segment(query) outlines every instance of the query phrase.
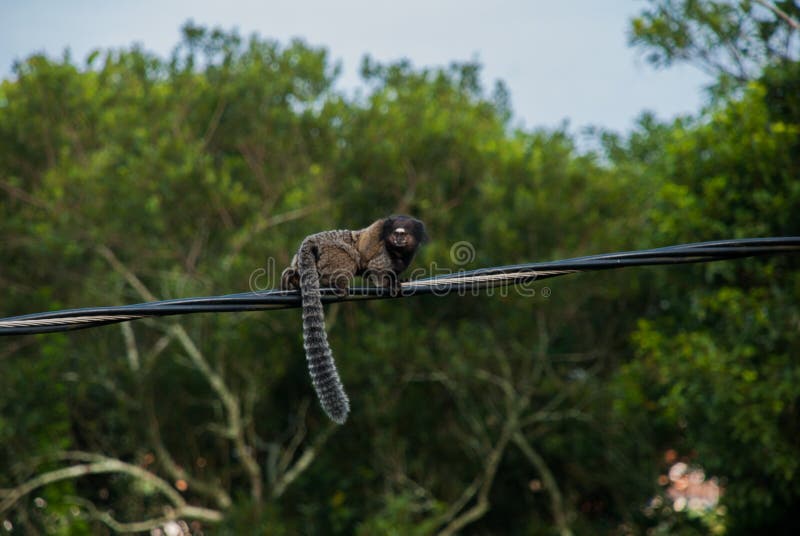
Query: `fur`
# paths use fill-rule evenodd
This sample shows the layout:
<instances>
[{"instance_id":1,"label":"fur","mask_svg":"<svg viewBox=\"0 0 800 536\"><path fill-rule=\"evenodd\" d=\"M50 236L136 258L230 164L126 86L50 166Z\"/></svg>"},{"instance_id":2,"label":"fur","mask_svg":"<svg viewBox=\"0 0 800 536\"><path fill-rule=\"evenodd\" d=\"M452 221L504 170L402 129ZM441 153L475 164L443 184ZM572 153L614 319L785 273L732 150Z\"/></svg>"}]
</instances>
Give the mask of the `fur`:
<instances>
[{"instance_id":1,"label":"fur","mask_svg":"<svg viewBox=\"0 0 800 536\"><path fill-rule=\"evenodd\" d=\"M340 379L326 334L320 288L324 286L334 287L341 295L346 295L354 276L362 276L377 286L389 288L394 296L400 291L399 274L407 268L420 245L428 239L422 221L406 216L392 216L375 222L367 228L357 231L342 230L326 231L308 236L302 243L290 266L283 271L280 285L285 290L300 289L302 303L303 339L310 375L322 407L334 423L343 424L346 420L350 409L349 400Z\"/></svg>"}]
</instances>

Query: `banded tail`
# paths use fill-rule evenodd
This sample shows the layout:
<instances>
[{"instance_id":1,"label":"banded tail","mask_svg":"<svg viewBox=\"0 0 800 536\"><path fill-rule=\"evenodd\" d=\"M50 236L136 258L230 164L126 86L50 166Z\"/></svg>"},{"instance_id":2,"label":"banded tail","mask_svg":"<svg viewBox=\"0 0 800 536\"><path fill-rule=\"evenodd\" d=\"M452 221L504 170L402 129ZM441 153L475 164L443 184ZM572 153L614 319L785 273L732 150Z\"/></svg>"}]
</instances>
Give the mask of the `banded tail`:
<instances>
[{"instance_id":1,"label":"banded tail","mask_svg":"<svg viewBox=\"0 0 800 536\"><path fill-rule=\"evenodd\" d=\"M302 243L297 258L300 280L300 288L302 299L303 338L310 376L320 402L327 415L336 423L342 424L346 421L349 411L349 401L337 371L325 329L323 308L321 298L319 277L316 265L315 246L312 241L307 240Z\"/></svg>"}]
</instances>

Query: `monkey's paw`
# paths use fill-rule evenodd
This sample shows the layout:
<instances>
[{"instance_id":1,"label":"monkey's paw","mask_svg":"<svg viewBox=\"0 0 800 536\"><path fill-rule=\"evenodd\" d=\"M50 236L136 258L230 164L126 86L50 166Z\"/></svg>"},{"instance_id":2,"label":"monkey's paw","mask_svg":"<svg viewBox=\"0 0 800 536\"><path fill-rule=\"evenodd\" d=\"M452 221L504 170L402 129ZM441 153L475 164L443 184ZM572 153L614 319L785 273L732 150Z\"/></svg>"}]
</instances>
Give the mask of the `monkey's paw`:
<instances>
[{"instance_id":1,"label":"monkey's paw","mask_svg":"<svg viewBox=\"0 0 800 536\"><path fill-rule=\"evenodd\" d=\"M282 272L280 286L281 290L295 290L299 289L300 285L300 277L299 272L291 267L288 267Z\"/></svg>"}]
</instances>

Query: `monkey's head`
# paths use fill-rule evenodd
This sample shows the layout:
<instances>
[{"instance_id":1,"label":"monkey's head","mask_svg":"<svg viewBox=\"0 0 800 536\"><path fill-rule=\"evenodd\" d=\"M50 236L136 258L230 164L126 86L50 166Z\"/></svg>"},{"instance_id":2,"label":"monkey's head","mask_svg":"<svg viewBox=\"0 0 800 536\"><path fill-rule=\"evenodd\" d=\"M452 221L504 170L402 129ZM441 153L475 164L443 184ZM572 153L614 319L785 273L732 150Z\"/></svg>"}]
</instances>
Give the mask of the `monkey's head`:
<instances>
[{"instance_id":1,"label":"monkey's head","mask_svg":"<svg viewBox=\"0 0 800 536\"><path fill-rule=\"evenodd\" d=\"M385 219L382 230L381 237L390 252L404 259L409 264L419 246L428 240L424 225L421 221L409 216L392 216Z\"/></svg>"}]
</instances>

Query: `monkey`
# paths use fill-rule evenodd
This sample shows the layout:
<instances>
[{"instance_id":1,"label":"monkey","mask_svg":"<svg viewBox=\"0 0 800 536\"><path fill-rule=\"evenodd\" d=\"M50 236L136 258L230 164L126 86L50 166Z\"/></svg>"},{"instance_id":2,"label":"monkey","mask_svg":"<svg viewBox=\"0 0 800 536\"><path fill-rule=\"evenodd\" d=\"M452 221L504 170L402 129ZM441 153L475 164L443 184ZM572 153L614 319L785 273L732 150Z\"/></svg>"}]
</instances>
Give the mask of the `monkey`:
<instances>
[{"instance_id":1,"label":"monkey","mask_svg":"<svg viewBox=\"0 0 800 536\"><path fill-rule=\"evenodd\" d=\"M392 216L378 220L362 230L331 230L310 235L303 240L289 267L281 274L281 289L286 290L299 289L301 294L303 338L309 372L320 403L327 415L338 424L345 423L350 409L349 400L337 371L325 329L320 286L333 287L339 296L346 296L354 277L359 276L377 286L387 288L392 296L398 296L401 289L399 275L412 261L420 245L428 240L424 224L411 216Z\"/></svg>"}]
</instances>

